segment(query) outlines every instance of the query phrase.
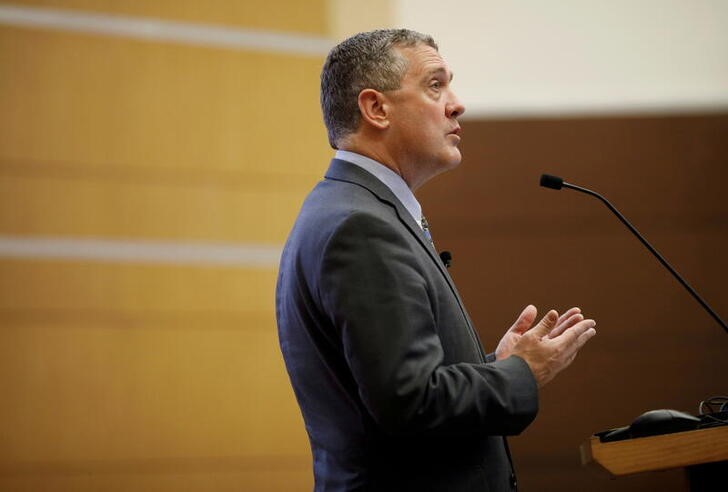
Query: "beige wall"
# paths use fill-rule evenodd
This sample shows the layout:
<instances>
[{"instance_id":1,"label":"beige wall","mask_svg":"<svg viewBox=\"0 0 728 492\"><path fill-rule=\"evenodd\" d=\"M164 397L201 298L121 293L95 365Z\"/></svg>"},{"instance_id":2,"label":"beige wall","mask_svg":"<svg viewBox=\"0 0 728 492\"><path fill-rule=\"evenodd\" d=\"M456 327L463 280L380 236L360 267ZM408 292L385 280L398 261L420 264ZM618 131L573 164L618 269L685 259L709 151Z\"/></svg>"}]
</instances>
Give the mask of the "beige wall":
<instances>
[{"instance_id":1,"label":"beige wall","mask_svg":"<svg viewBox=\"0 0 728 492\"><path fill-rule=\"evenodd\" d=\"M275 262L256 266L154 261L33 258L31 254L21 258L0 255L0 490L301 490L311 489L310 453L303 425L278 350L273 305ZM318 74L324 56L144 39L3 24L0 33L0 237L93 239L142 243L281 246L306 191L319 178L330 155L318 107ZM68 9L79 14L113 14L329 38L331 9L325 1L272 0L267 2L131 1L69 0L13 2L17 5Z\"/></svg>"},{"instance_id":2,"label":"beige wall","mask_svg":"<svg viewBox=\"0 0 728 492\"><path fill-rule=\"evenodd\" d=\"M396 0L395 14L402 25L433 35L455 74L454 88L466 107L465 118L527 118L539 115L562 117L566 115L625 114L726 113L728 105L728 3L723 0L611 0L607 2L573 0L504 2L499 0L460 0L444 6L440 0Z\"/></svg>"}]
</instances>

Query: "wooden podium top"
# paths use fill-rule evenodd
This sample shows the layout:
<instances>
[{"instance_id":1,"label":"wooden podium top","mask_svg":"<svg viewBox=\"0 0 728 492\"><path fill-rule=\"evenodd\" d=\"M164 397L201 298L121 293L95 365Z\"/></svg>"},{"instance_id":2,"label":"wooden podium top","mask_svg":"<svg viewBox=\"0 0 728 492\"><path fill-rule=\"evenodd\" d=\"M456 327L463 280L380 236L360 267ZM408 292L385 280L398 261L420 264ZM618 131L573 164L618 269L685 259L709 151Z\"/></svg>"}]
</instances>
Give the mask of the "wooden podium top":
<instances>
[{"instance_id":1,"label":"wooden podium top","mask_svg":"<svg viewBox=\"0 0 728 492\"><path fill-rule=\"evenodd\" d=\"M728 460L728 425L712 428L631 439L621 441L602 443L597 436L593 436L580 446L582 465L595 463L607 470L613 476L618 476L650 471L662 470Z\"/></svg>"}]
</instances>

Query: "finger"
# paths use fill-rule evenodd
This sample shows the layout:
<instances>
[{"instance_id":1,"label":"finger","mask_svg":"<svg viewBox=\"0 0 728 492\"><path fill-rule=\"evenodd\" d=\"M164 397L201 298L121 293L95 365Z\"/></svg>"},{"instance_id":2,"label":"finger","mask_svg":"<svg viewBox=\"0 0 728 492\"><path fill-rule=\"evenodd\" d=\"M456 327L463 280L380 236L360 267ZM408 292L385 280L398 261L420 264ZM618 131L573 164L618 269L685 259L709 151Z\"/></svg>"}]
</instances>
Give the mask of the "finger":
<instances>
[{"instance_id":1,"label":"finger","mask_svg":"<svg viewBox=\"0 0 728 492\"><path fill-rule=\"evenodd\" d=\"M590 339L596 335L596 331L594 326L589 328L577 338L577 342L578 350L580 350Z\"/></svg>"},{"instance_id":2,"label":"finger","mask_svg":"<svg viewBox=\"0 0 728 492\"><path fill-rule=\"evenodd\" d=\"M581 309L577 307L572 307L560 316L557 322L557 326L565 321L575 314L581 313Z\"/></svg>"},{"instance_id":3,"label":"finger","mask_svg":"<svg viewBox=\"0 0 728 492\"><path fill-rule=\"evenodd\" d=\"M569 354L566 365L568 366L574 359L581 349L597 332L593 326L586 325L587 327L585 331L580 335L576 339L573 344L569 345L566 350L566 353ZM582 327L579 327L580 330Z\"/></svg>"},{"instance_id":4,"label":"finger","mask_svg":"<svg viewBox=\"0 0 728 492\"><path fill-rule=\"evenodd\" d=\"M554 310L550 310L539 322L531 331L535 335L540 339L547 335L554 327L558 319L558 313Z\"/></svg>"},{"instance_id":5,"label":"finger","mask_svg":"<svg viewBox=\"0 0 728 492\"><path fill-rule=\"evenodd\" d=\"M567 346L575 345L578 350L579 347L578 342L579 338L589 330L594 329L596 322L590 319L586 319L577 323L570 329L566 331L559 337L554 340ZM584 342L593 336L592 333Z\"/></svg>"},{"instance_id":6,"label":"finger","mask_svg":"<svg viewBox=\"0 0 728 492\"><path fill-rule=\"evenodd\" d=\"M583 315L576 313L564 321L559 323L553 328L549 334L549 338L555 338L561 335L565 331L576 324L584 319Z\"/></svg>"},{"instance_id":7,"label":"finger","mask_svg":"<svg viewBox=\"0 0 728 492\"><path fill-rule=\"evenodd\" d=\"M533 324L537 314L537 310L535 306L531 305L526 306L517 319L508 331L517 333L521 334L528 330Z\"/></svg>"}]
</instances>

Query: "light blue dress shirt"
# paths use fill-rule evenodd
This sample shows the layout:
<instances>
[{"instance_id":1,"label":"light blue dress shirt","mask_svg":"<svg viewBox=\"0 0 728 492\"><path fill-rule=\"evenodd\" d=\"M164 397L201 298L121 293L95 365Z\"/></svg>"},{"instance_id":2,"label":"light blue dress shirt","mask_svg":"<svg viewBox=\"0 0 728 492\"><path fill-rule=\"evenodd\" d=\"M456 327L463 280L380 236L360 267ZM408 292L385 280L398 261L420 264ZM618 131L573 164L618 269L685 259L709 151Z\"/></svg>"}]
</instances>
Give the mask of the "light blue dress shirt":
<instances>
[{"instance_id":1,"label":"light blue dress shirt","mask_svg":"<svg viewBox=\"0 0 728 492\"><path fill-rule=\"evenodd\" d=\"M389 168L375 160L354 152L337 150L335 158L352 163L362 168L373 175L389 188L404 206L411 215L417 224L422 228L422 211L421 206L415 197L413 193L401 176Z\"/></svg>"}]
</instances>

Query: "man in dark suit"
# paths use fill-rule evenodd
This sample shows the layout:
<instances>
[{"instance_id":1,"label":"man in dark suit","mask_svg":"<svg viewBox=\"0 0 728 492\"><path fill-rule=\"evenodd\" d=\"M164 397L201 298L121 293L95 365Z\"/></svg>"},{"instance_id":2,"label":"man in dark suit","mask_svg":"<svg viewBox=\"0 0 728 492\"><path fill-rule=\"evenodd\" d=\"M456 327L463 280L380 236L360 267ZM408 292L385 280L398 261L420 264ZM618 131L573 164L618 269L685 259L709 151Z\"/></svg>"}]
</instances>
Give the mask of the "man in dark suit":
<instances>
[{"instance_id":1,"label":"man in dark suit","mask_svg":"<svg viewBox=\"0 0 728 492\"><path fill-rule=\"evenodd\" d=\"M332 49L322 71L321 100L331 146L338 150L324 178L307 197L282 254L276 297L276 310L281 348L312 445L316 491L498 491L515 489L515 477L504 436L521 433L535 417L538 409L538 389L572 361L580 347L595 333L593 320L585 320L576 307L561 315L551 310L535 327L536 309L528 305L491 355L485 353L450 276L437 254L413 191L434 176L460 164L460 128L457 119L465 109L451 89L452 74L431 37L407 30L382 30L356 35Z\"/></svg>"}]
</instances>

